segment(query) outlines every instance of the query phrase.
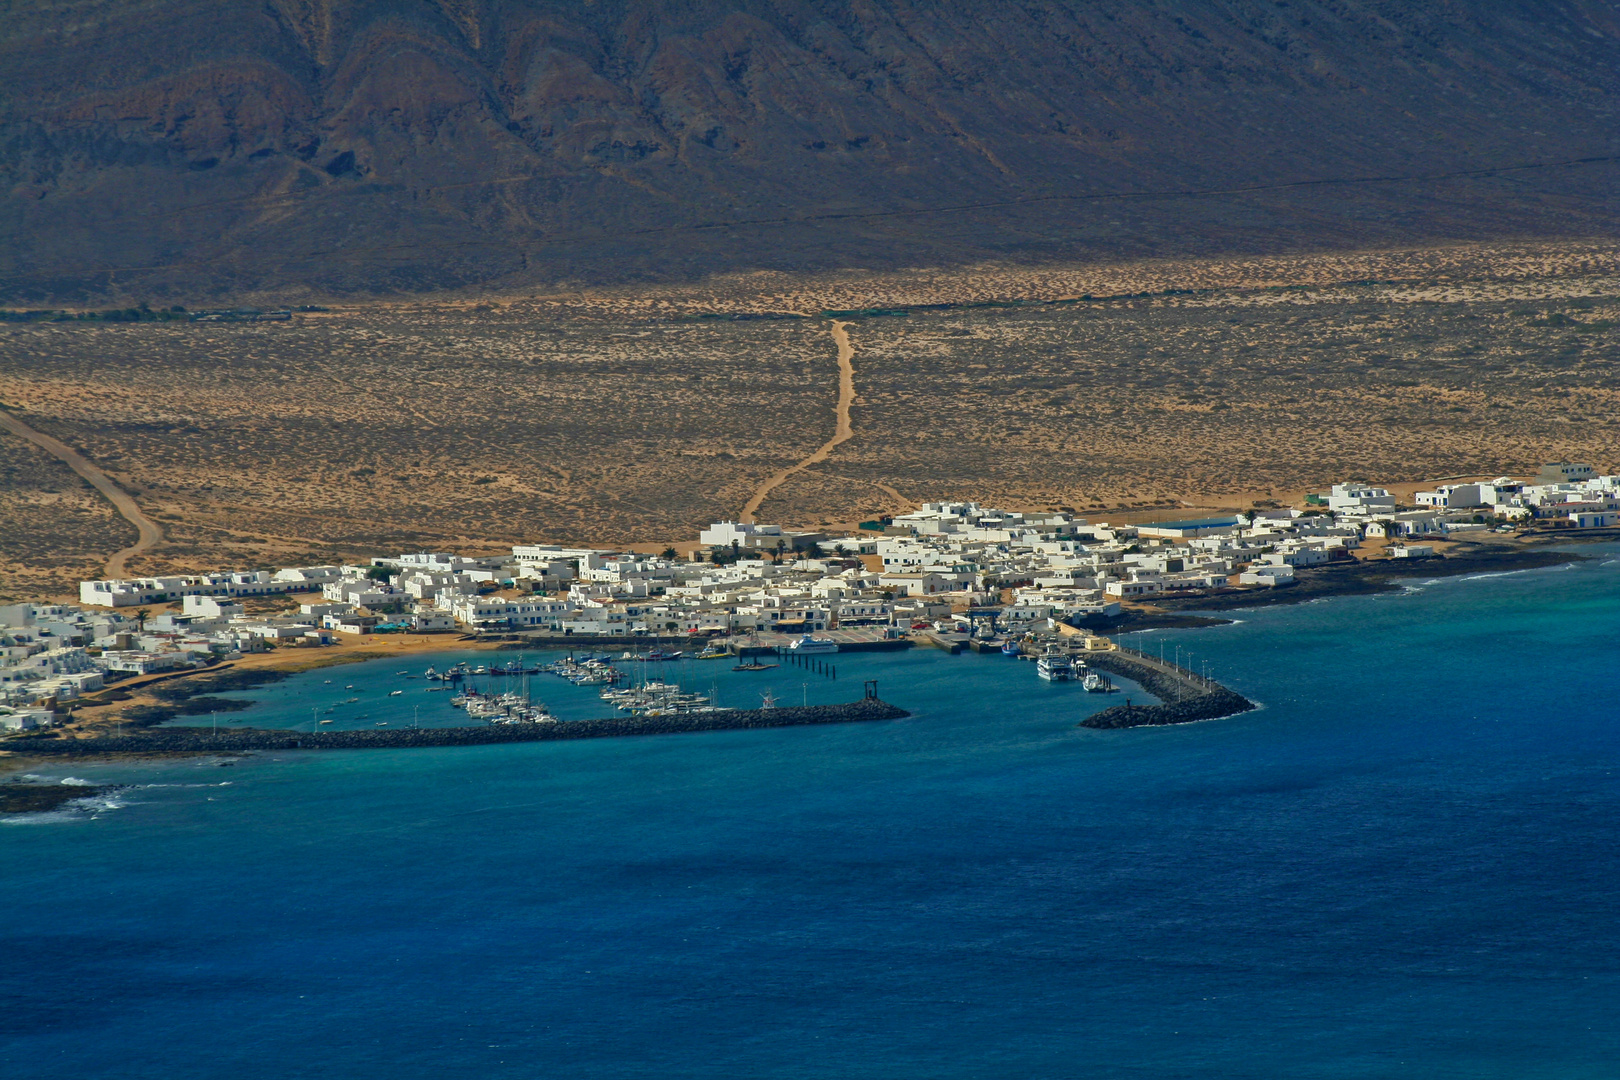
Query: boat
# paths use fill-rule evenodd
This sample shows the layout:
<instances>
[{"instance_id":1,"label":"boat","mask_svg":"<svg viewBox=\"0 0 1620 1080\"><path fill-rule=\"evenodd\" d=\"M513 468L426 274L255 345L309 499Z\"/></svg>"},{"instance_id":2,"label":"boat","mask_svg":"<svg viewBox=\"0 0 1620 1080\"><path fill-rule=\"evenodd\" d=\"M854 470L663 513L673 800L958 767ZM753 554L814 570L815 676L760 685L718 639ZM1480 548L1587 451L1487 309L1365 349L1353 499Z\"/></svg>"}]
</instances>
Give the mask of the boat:
<instances>
[{"instance_id":1,"label":"boat","mask_svg":"<svg viewBox=\"0 0 1620 1080\"><path fill-rule=\"evenodd\" d=\"M391 691L388 696L401 696L404 692L401 690Z\"/></svg>"},{"instance_id":2,"label":"boat","mask_svg":"<svg viewBox=\"0 0 1620 1080\"><path fill-rule=\"evenodd\" d=\"M344 700L341 704L346 704L357 703L360 699L357 697L352 697Z\"/></svg>"},{"instance_id":3,"label":"boat","mask_svg":"<svg viewBox=\"0 0 1620 1080\"><path fill-rule=\"evenodd\" d=\"M438 680L442 678L435 668L430 666L424 673L424 677L430 680Z\"/></svg>"},{"instance_id":4,"label":"boat","mask_svg":"<svg viewBox=\"0 0 1620 1080\"><path fill-rule=\"evenodd\" d=\"M1088 670L1082 681L1082 686L1086 691L1094 693L1108 693L1114 690L1109 677L1094 670Z\"/></svg>"},{"instance_id":5,"label":"boat","mask_svg":"<svg viewBox=\"0 0 1620 1080\"><path fill-rule=\"evenodd\" d=\"M790 644L789 649L796 654L803 655L819 655L839 652L839 644L831 638L818 638L807 634Z\"/></svg>"},{"instance_id":6,"label":"boat","mask_svg":"<svg viewBox=\"0 0 1620 1080\"><path fill-rule=\"evenodd\" d=\"M1009 656L1017 656L1021 654L1022 648L1021 642L1015 639L1008 639L1002 642L1000 649L1002 655Z\"/></svg>"},{"instance_id":7,"label":"boat","mask_svg":"<svg viewBox=\"0 0 1620 1080\"><path fill-rule=\"evenodd\" d=\"M760 671L772 669L780 666L776 664L766 664L754 662L748 662L735 665L732 670L737 671Z\"/></svg>"},{"instance_id":8,"label":"boat","mask_svg":"<svg viewBox=\"0 0 1620 1080\"><path fill-rule=\"evenodd\" d=\"M1072 681L1077 677L1073 660L1068 654L1050 646L1037 662L1037 675L1044 680L1054 682Z\"/></svg>"},{"instance_id":9,"label":"boat","mask_svg":"<svg viewBox=\"0 0 1620 1080\"><path fill-rule=\"evenodd\" d=\"M706 646L702 651L695 655L695 659L702 660L728 658L731 654L729 648L712 644Z\"/></svg>"},{"instance_id":10,"label":"boat","mask_svg":"<svg viewBox=\"0 0 1620 1080\"><path fill-rule=\"evenodd\" d=\"M331 719L324 719L317 722L321 725L326 725L335 722Z\"/></svg>"},{"instance_id":11,"label":"boat","mask_svg":"<svg viewBox=\"0 0 1620 1080\"><path fill-rule=\"evenodd\" d=\"M395 673L398 675L404 676L408 675L408 671L402 670Z\"/></svg>"}]
</instances>

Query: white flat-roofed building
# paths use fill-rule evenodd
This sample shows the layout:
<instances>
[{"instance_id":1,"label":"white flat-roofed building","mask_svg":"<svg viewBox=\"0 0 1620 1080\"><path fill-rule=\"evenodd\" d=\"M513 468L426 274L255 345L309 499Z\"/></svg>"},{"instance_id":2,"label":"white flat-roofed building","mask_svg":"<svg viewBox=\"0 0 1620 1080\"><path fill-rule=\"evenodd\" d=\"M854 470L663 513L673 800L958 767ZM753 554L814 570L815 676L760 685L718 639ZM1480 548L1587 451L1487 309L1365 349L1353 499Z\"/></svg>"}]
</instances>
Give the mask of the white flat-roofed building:
<instances>
[{"instance_id":1,"label":"white flat-roofed building","mask_svg":"<svg viewBox=\"0 0 1620 1080\"><path fill-rule=\"evenodd\" d=\"M1387 489L1352 483L1334 485L1325 500L1329 508L1337 512L1384 513L1394 512L1396 499Z\"/></svg>"},{"instance_id":2,"label":"white flat-roofed building","mask_svg":"<svg viewBox=\"0 0 1620 1080\"><path fill-rule=\"evenodd\" d=\"M497 597L458 597L451 603L450 612L456 621L474 629L510 627L517 628L560 627L560 623L571 615L576 606L572 601L525 599L504 599Z\"/></svg>"},{"instance_id":3,"label":"white flat-roofed building","mask_svg":"<svg viewBox=\"0 0 1620 1080\"><path fill-rule=\"evenodd\" d=\"M1285 564L1259 564L1239 573L1239 583L1245 585L1253 585L1265 587L1275 587L1293 584L1296 579L1293 567Z\"/></svg>"},{"instance_id":4,"label":"white flat-roofed building","mask_svg":"<svg viewBox=\"0 0 1620 1080\"><path fill-rule=\"evenodd\" d=\"M84 581L80 583L80 604L107 607L143 606L179 601L189 595L238 597L276 595L309 589L312 585L299 581L277 580L267 571L209 573L202 575Z\"/></svg>"},{"instance_id":5,"label":"white flat-roofed building","mask_svg":"<svg viewBox=\"0 0 1620 1080\"><path fill-rule=\"evenodd\" d=\"M1437 508L1470 508L1495 505L1497 492L1492 484L1475 484L1443 485L1433 491L1417 492L1414 497L1418 506Z\"/></svg>"},{"instance_id":6,"label":"white flat-roofed building","mask_svg":"<svg viewBox=\"0 0 1620 1080\"><path fill-rule=\"evenodd\" d=\"M147 674L187 666L190 661L178 652L152 652L140 650L106 650L95 661L98 667L109 673L132 674Z\"/></svg>"}]
</instances>

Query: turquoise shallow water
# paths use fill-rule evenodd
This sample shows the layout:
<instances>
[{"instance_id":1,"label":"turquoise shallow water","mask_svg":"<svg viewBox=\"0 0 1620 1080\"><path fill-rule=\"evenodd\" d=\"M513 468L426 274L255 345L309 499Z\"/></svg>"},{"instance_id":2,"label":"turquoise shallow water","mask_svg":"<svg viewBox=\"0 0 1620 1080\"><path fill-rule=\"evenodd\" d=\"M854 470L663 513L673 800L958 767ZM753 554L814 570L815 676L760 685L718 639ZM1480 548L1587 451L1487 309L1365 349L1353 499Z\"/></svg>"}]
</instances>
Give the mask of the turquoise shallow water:
<instances>
[{"instance_id":1,"label":"turquoise shallow water","mask_svg":"<svg viewBox=\"0 0 1620 1080\"><path fill-rule=\"evenodd\" d=\"M1168 729L1092 733L1073 724L1100 700L1037 681L1028 663L934 652L839 657L839 684L772 672L779 700L855 697L864 677L916 716L888 724L418 751L263 755L226 770L205 762L76 766L46 773L134 783L118 810L0 827L0 1069L6 1077L1322 1077L1612 1078L1620 1052L1620 706L1620 559L1602 564L1427 585L1414 592L1240 613L1240 625L1162 635L1266 708L1243 717ZM350 683L366 709L414 709L397 664L330 671L250 693L264 704L243 719L294 724ZM727 704L751 704L760 677L704 670ZM556 679L534 684L564 716L598 712Z\"/></svg>"}]
</instances>

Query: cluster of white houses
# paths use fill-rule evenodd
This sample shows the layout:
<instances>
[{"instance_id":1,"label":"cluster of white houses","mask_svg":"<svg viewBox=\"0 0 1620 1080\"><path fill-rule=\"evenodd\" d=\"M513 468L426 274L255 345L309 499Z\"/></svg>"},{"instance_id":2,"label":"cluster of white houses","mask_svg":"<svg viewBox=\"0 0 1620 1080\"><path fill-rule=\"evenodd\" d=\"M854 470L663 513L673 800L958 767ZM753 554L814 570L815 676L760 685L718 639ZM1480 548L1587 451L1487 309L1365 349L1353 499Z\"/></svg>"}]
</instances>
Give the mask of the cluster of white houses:
<instances>
[{"instance_id":1,"label":"cluster of white houses","mask_svg":"<svg viewBox=\"0 0 1620 1080\"><path fill-rule=\"evenodd\" d=\"M1416 509L1401 510L1388 490L1357 483L1337 484L1305 510L1256 510L1239 516L1139 525L1091 523L1067 513L1019 513L963 503L930 503L914 513L866 524L856 535L836 537L739 522L719 522L701 533L702 547L688 560L590 548L521 544L507 556L477 558L433 553L373 559L370 564L81 582L80 606L23 604L0 609L0 727L28 726L44 715L36 704L68 701L117 678L181 667L280 645L328 644L339 634L448 631L527 631L593 637L667 633L725 634L800 633L875 624L904 628L953 622L962 610L995 602L1007 629L1106 619L1119 613L1122 602L1221 587L1286 587L1299 569L1346 557L1368 537L1390 538L1394 557L1422 557L1432 550L1414 540L1488 528L1516 519L1554 520L1578 528L1620 526L1620 476L1598 476L1586 465L1548 465L1535 480L1460 484L1418 494ZM276 612L248 614L243 600L300 594Z\"/></svg>"}]
</instances>

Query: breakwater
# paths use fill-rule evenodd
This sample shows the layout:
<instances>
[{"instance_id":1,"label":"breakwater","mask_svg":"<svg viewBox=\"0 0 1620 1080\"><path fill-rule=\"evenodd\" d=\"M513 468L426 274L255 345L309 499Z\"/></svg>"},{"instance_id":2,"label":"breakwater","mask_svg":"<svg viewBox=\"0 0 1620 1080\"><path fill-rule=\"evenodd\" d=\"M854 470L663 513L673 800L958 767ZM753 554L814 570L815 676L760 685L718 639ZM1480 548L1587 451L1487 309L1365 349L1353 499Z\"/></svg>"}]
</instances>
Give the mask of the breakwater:
<instances>
[{"instance_id":1,"label":"breakwater","mask_svg":"<svg viewBox=\"0 0 1620 1080\"><path fill-rule=\"evenodd\" d=\"M81 756L107 754L189 753L232 753L258 750L329 749L387 749L456 746L767 728L896 719L910 715L907 711L872 697L847 704L753 710L729 710L654 717L629 717L550 723L520 723L473 727L301 732L263 729L158 728L131 735L81 738L16 737L0 742L0 748L30 756Z\"/></svg>"},{"instance_id":2,"label":"breakwater","mask_svg":"<svg viewBox=\"0 0 1620 1080\"><path fill-rule=\"evenodd\" d=\"M1133 650L1121 649L1113 651L1086 653L1084 659L1090 667L1129 678L1160 699L1162 704L1141 706L1119 705L1102 710L1081 722L1081 726L1104 729L1179 724L1234 715L1255 709L1254 703L1216 682Z\"/></svg>"}]
</instances>

